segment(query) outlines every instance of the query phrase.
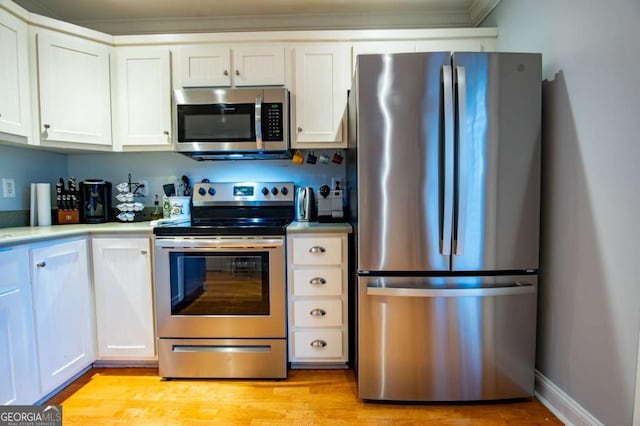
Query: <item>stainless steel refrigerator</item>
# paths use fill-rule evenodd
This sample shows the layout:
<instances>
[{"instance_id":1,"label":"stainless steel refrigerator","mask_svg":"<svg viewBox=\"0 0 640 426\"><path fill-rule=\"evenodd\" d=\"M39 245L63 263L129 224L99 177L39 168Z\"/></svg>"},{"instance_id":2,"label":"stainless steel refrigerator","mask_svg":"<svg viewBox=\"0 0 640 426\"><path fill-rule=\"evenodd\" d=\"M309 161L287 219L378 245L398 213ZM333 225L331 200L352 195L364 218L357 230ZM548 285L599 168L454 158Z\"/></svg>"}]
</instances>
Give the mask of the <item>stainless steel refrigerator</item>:
<instances>
[{"instance_id":1,"label":"stainless steel refrigerator","mask_svg":"<svg viewBox=\"0 0 640 426\"><path fill-rule=\"evenodd\" d=\"M357 369L359 398L367 400L445 401L486 400L533 396L540 210L541 55L537 54L437 52L358 56L355 77L349 99L349 138L347 179L356 238L357 304Z\"/></svg>"}]
</instances>

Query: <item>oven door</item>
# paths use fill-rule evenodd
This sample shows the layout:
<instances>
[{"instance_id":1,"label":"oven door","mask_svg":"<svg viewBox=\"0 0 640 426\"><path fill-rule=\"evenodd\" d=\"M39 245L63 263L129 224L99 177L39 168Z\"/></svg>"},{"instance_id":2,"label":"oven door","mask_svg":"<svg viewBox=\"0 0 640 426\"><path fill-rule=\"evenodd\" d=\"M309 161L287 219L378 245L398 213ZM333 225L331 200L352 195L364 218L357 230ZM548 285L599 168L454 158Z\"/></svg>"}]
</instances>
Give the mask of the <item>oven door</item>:
<instances>
[{"instance_id":1,"label":"oven door","mask_svg":"<svg viewBox=\"0 0 640 426\"><path fill-rule=\"evenodd\" d=\"M188 238L156 238L155 260L156 310L159 338L286 338L285 301L286 297L284 243L283 236L259 238L246 237Z\"/></svg>"}]
</instances>

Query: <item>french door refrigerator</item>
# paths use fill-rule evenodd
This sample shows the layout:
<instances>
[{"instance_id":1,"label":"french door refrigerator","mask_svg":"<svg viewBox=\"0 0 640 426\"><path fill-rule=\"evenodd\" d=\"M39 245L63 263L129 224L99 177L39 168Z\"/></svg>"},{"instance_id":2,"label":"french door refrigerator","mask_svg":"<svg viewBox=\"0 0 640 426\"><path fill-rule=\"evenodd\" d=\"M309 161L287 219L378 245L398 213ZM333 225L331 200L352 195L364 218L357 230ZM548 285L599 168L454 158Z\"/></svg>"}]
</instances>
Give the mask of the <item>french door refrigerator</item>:
<instances>
[{"instance_id":1,"label":"french door refrigerator","mask_svg":"<svg viewBox=\"0 0 640 426\"><path fill-rule=\"evenodd\" d=\"M358 56L354 81L349 97L350 143L347 174L356 237L357 305L357 366L359 398L367 400L460 401L528 397L533 396L540 208L541 55L537 54L436 52Z\"/></svg>"}]
</instances>

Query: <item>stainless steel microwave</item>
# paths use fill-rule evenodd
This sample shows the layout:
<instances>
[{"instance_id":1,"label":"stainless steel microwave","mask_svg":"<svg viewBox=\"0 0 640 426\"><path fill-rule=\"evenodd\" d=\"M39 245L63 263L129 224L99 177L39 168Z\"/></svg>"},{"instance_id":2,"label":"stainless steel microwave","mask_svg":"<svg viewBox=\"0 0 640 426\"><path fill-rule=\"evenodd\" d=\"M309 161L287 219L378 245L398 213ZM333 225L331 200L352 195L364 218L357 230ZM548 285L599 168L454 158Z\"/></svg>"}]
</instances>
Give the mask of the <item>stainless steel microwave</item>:
<instances>
[{"instance_id":1,"label":"stainless steel microwave","mask_svg":"<svg viewBox=\"0 0 640 426\"><path fill-rule=\"evenodd\" d=\"M283 158L289 156L289 91L285 88L195 88L174 91L174 147L177 152L194 156L199 159Z\"/></svg>"}]
</instances>

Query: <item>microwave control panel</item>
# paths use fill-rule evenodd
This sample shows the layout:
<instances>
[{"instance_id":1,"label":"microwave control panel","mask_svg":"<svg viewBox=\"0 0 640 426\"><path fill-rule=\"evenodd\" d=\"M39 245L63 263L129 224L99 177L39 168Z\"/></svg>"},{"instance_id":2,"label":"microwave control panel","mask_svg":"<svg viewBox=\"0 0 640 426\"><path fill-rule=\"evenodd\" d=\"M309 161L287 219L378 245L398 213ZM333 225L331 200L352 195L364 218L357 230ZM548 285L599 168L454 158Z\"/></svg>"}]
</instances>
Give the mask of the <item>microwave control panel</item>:
<instances>
[{"instance_id":1,"label":"microwave control panel","mask_svg":"<svg viewBox=\"0 0 640 426\"><path fill-rule=\"evenodd\" d=\"M262 103L262 137L263 141L279 141L283 140L283 103Z\"/></svg>"}]
</instances>

